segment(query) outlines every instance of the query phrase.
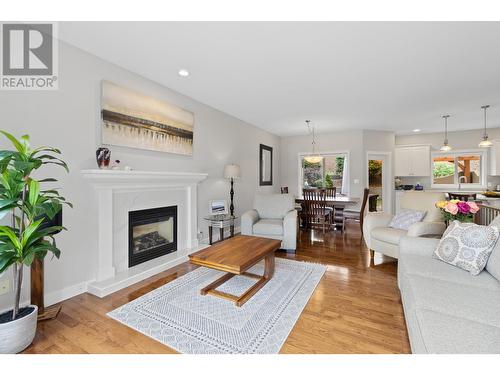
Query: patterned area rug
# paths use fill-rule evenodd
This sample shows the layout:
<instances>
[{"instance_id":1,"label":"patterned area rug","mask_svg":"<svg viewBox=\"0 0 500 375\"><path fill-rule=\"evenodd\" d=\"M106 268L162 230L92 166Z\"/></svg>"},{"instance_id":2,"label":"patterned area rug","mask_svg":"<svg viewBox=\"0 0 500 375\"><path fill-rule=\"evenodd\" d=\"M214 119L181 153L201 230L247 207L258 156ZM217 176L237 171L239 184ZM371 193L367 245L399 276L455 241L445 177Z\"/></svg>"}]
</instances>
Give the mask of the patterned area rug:
<instances>
[{"instance_id":1,"label":"patterned area rug","mask_svg":"<svg viewBox=\"0 0 500 375\"><path fill-rule=\"evenodd\" d=\"M130 327L183 353L196 354L258 353L263 354L271 354L278 353L317 285L326 269L324 265L287 260L277 258L275 275L266 285L241 307L237 307L230 301L209 295L203 296L199 294L199 290L222 275L222 272L201 267L109 313L109 316ZM240 276L235 276L217 289L236 295L240 295L253 284L256 280ZM260 262L249 271L262 275L264 267Z\"/></svg>"}]
</instances>

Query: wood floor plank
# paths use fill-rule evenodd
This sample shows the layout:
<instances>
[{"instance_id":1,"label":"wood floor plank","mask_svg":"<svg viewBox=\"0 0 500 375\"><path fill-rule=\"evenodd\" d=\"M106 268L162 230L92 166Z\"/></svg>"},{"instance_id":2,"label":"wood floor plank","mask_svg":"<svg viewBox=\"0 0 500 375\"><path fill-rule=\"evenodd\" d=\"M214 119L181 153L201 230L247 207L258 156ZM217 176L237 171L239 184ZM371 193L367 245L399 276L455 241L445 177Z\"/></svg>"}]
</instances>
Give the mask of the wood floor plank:
<instances>
[{"instance_id":1,"label":"wood floor plank","mask_svg":"<svg viewBox=\"0 0 500 375\"><path fill-rule=\"evenodd\" d=\"M358 225L354 223L347 226L346 233L332 232L323 234L319 231L301 232L296 254L281 252L276 253L277 257L326 264L328 268L282 348L281 353L295 354L300 353L409 353L410 349L397 281L397 261L378 254L372 260L362 240ZM176 353L172 349L106 316L108 312L153 290L197 268L187 262L101 299L86 292L63 302L61 312L56 319L39 323L34 342L24 353L166 353Z\"/></svg>"}]
</instances>

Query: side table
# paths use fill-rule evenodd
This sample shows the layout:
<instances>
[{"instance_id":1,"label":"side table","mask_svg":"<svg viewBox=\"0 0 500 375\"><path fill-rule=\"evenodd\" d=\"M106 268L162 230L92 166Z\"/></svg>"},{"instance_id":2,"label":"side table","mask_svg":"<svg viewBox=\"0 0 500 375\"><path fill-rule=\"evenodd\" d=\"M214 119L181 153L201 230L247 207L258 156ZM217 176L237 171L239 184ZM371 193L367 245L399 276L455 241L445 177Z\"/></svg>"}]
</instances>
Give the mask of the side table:
<instances>
[{"instance_id":1,"label":"side table","mask_svg":"<svg viewBox=\"0 0 500 375\"><path fill-rule=\"evenodd\" d=\"M212 245L213 243L213 228L219 228L219 241L224 241L224 234L225 228L230 227L230 237L234 237L234 224L236 217L228 214L222 214L220 215L211 215L204 218L208 223L209 237L209 244Z\"/></svg>"}]
</instances>

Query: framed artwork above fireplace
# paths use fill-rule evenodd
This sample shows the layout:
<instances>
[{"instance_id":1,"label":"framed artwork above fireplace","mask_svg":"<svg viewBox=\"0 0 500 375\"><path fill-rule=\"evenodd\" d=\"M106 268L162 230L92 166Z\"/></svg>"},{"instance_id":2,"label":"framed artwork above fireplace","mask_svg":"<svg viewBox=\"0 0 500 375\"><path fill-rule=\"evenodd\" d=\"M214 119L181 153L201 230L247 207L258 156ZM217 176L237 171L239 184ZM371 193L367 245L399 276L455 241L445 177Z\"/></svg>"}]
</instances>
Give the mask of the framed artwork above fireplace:
<instances>
[{"instance_id":1,"label":"framed artwork above fireplace","mask_svg":"<svg viewBox=\"0 0 500 375\"><path fill-rule=\"evenodd\" d=\"M188 111L167 102L120 86L108 81L102 81L102 101L101 106L102 128L102 144L121 146L186 155L193 155L193 144L194 114Z\"/></svg>"}]
</instances>

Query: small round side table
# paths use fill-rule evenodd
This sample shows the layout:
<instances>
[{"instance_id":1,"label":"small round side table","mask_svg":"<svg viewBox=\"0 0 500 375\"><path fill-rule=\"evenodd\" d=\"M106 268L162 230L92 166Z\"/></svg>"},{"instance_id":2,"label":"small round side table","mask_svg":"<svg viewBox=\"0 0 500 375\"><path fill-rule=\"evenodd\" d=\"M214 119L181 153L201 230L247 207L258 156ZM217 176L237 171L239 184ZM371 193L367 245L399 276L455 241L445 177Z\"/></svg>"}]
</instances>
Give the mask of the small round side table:
<instances>
[{"instance_id":1,"label":"small round side table","mask_svg":"<svg viewBox=\"0 0 500 375\"><path fill-rule=\"evenodd\" d=\"M213 243L213 228L219 228L219 241L224 241L224 232L225 228L230 227L230 237L234 237L234 224L236 217L228 214L221 214L219 215L211 215L203 218L208 222L209 238L209 244L212 245Z\"/></svg>"}]
</instances>

